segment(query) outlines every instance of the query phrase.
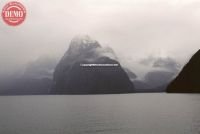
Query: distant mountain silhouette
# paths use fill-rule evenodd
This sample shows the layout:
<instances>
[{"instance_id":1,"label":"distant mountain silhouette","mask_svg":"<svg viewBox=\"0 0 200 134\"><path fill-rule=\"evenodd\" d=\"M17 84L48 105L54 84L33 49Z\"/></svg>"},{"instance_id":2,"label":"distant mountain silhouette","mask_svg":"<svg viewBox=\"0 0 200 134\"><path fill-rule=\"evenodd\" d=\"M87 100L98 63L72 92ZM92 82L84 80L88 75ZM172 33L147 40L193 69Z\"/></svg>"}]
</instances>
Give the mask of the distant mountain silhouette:
<instances>
[{"instance_id":1,"label":"distant mountain silhouette","mask_svg":"<svg viewBox=\"0 0 200 134\"><path fill-rule=\"evenodd\" d=\"M142 78L133 80L136 90L134 91L139 92L166 92L166 88L167 86L174 78L179 72L181 68L181 66L178 61L177 61L173 58L169 56L163 56L165 57L159 56L150 56L140 60L139 62L142 67L146 68L147 71L146 72Z\"/></svg>"},{"instance_id":2,"label":"distant mountain silhouette","mask_svg":"<svg viewBox=\"0 0 200 134\"><path fill-rule=\"evenodd\" d=\"M186 64L178 76L169 84L167 88L167 92L187 93L200 93L200 50L194 55L193 55L189 62Z\"/></svg>"},{"instance_id":3,"label":"distant mountain silhouette","mask_svg":"<svg viewBox=\"0 0 200 134\"><path fill-rule=\"evenodd\" d=\"M96 41L92 39L88 36L78 36L73 39L70 44L69 48L57 66L54 73L54 86L50 93L57 94L93 94L116 93L127 93L134 92L134 86L130 79L117 60L113 51L111 48L102 48L100 44ZM116 65L114 66L83 66L91 64L98 64Z\"/></svg>"},{"instance_id":4,"label":"distant mountain silhouette","mask_svg":"<svg viewBox=\"0 0 200 134\"><path fill-rule=\"evenodd\" d=\"M46 57L41 57L36 60L31 62L26 66L24 71L16 74L16 73L11 74L7 76L1 77L0 78L0 95L30 95L49 94L49 92L50 88L51 90L52 84L53 71L57 63L58 62L54 59Z\"/></svg>"},{"instance_id":5,"label":"distant mountain silhouette","mask_svg":"<svg viewBox=\"0 0 200 134\"><path fill-rule=\"evenodd\" d=\"M145 76L144 82L148 84L148 88L152 88L153 90L153 88L158 89L159 92L159 88L160 90L161 88L159 87L163 87L163 85L168 85L173 78L174 74L173 72L163 71L151 71L153 72L148 72ZM162 91L165 91L165 88L161 90L160 91L164 92Z\"/></svg>"},{"instance_id":6,"label":"distant mountain silhouette","mask_svg":"<svg viewBox=\"0 0 200 134\"><path fill-rule=\"evenodd\" d=\"M0 95L34 95L49 94L49 89L51 88L52 84L52 80L47 78L40 79L28 78L10 78L6 80L1 80L0 83Z\"/></svg>"}]
</instances>

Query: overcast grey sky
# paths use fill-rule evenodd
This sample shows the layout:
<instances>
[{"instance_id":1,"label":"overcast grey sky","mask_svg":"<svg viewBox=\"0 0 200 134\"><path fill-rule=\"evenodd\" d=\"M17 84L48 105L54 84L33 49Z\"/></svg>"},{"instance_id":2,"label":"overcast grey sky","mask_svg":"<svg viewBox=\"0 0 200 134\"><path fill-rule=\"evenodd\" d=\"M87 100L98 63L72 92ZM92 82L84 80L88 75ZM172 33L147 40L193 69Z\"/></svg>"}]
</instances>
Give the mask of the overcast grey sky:
<instances>
[{"instance_id":1,"label":"overcast grey sky","mask_svg":"<svg viewBox=\"0 0 200 134\"><path fill-rule=\"evenodd\" d=\"M134 61L140 58L144 58L150 56L158 56L165 57L169 56L183 63L188 60L189 57L200 48L200 0L53 0L20 0L20 2L24 4L27 10L27 17L24 23L16 27L11 27L7 25L0 18L0 65L1 63L0 73L11 70L13 70L25 64L42 56L61 57L67 49L70 41L76 34L87 34L98 41L103 45L111 46L116 52L125 57ZM0 0L0 8L2 8L9 0Z\"/></svg>"}]
</instances>

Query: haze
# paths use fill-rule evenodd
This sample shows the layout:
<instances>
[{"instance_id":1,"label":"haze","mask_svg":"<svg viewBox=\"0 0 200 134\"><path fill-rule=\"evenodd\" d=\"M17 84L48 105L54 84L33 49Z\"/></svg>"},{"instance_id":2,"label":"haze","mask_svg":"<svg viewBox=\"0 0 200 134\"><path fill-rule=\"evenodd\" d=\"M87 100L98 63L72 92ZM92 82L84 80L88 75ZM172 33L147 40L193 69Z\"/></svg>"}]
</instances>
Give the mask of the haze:
<instances>
[{"instance_id":1,"label":"haze","mask_svg":"<svg viewBox=\"0 0 200 134\"><path fill-rule=\"evenodd\" d=\"M11 27L5 24L1 18L0 21L0 62L1 66L0 70L0 74L11 72L23 68L28 63L44 56L59 59L67 49L71 39L78 34L86 34L99 41L102 45L112 47L117 54L125 59L134 66L134 62L150 56L161 57L172 57L180 63L183 64L199 49L200 44L200 40L199 36L200 32L200 2L197 0L119 0L59 0L55 1L43 0L38 1L32 0L22 0L19 2L23 3L27 10L27 17L25 21L22 25L15 27ZM0 8L2 8L9 0L0 1Z\"/></svg>"}]
</instances>

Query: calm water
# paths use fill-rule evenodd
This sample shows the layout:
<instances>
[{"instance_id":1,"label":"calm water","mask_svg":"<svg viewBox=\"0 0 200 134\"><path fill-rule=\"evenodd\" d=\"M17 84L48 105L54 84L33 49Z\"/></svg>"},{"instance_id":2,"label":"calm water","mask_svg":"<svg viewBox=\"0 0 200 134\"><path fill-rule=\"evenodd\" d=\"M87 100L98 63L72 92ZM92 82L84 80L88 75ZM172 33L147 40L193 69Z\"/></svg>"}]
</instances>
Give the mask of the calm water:
<instances>
[{"instance_id":1,"label":"calm water","mask_svg":"<svg viewBox=\"0 0 200 134\"><path fill-rule=\"evenodd\" d=\"M196 94L168 94L162 93L160 94L140 94L118 95L88 95L80 96L82 95L72 96L68 95L64 96L0 96L0 134L200 134L200 95Z\"/></svg>"}]
</instances>

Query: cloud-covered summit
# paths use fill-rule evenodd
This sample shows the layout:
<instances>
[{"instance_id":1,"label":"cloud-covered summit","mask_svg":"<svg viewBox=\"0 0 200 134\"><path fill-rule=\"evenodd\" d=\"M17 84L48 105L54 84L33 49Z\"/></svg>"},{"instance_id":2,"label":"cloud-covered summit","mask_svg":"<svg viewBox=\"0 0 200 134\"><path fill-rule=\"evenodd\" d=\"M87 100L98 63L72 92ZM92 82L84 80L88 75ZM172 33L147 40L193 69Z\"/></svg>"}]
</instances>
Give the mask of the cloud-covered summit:
<instances>
[{"instance_id":1,"label":"cloud-covered summit","mask_svg":"<svg viewBox=\"0 0 200 134\"><path fill-rule=\"evenodd\" d=\"M130 80L127 74L121 66L119 62L111 57L104 53L109 53L114 55L114 51L110 48L111 49L104 49L97 41L93 40L89 37L85 36L87 37L81 38L74 37L71 42L67 51L58 64L55 69L54 76L54 84L53 88L51 92L55 94L92 94L115 93L129 93L134 92L134 85ZM88 64L89 66L84 66ZM91 67L90 65L95 65Z\"/></svg>"}]
</instances>

